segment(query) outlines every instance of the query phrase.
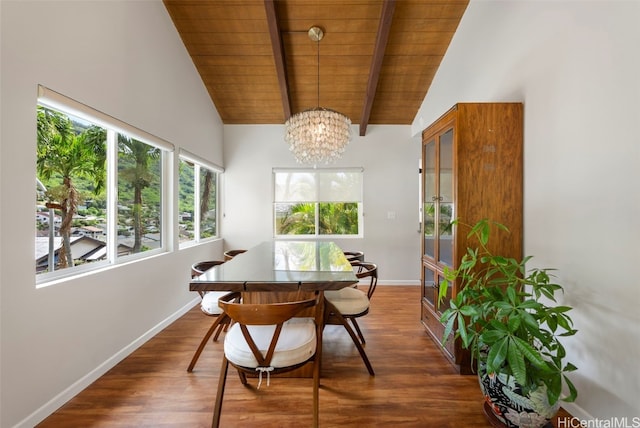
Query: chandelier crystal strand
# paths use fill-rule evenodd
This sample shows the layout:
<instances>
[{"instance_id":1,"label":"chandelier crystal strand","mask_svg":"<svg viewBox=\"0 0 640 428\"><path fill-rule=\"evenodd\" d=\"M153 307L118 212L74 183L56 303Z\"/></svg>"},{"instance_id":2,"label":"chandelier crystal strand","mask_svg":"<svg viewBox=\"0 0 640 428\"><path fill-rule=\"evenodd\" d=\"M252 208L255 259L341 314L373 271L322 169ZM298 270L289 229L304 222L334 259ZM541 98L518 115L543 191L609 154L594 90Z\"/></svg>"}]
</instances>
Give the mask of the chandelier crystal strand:
<instances>
[{"instance_id":1,"label":"chandelier crystal strand","mask_svg":"<svg viewBox=\"0 0 640 428\"><path fill-rule=\"evenodd\" d=\"M320 92L320 79L319 64L320 60L319 43L323 36L322 29L313 26L309 31L309 37L314 41L318 42L318 53L317 68L318 76L317 90L318 106L312 109L308 109L291 116L285 123L285 140L289 145L289 149L294 155L298 163L306 164L331 163L340 158L351 138L351 120L346 116L336 111L319 106Z\"/></svg>"}]
</instances>

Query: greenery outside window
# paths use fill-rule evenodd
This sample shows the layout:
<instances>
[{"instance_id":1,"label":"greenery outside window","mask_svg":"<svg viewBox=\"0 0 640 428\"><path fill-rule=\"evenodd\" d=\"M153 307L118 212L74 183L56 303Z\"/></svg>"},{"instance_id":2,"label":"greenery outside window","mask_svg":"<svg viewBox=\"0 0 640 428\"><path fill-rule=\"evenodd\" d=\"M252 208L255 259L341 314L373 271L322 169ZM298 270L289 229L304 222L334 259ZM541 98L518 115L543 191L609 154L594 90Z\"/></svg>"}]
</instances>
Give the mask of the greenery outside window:
<instances>
[{"instance_id":1,"label":"greenery outside window","mask_svg":"<svg viewBox=\"0 0 640 428\"><path fill-rule=\"evenodd\" d=\"M118 143L118 170L117 181L118 197L117 212L118 250L117 254L119 257L151 250L162 246L161 222L162 198L161 150L129 136L118 133L117 137Z\"/></svg>"},{"instance_id":2,"label":"greenery outside window","mask_svg":"<svg viewBox=\"0 0 640 428\"><path fill-rule=\"evenodd\" d=\"M274 179L274 236L279 237L295 236L300 237L361 237L363 232L362 181L362 169L277 169L273 171Z\"/></svg>"},{"instance_id":3,"label":"greenery outside window","mask_svg":"<svg viewBox=\"0 0 640 428\"><path fill-rule=\"evenodd\" d=\"M181 245L218 237L218 187L219 175L223 170L219 167L211 164L181 149L179 167L179 240Z\"/></svg>"},{"instance_id":4,"label":"greenery outside window","mask_svg":"<svg viewBox=\"0 0 640 428\"><path fill-rule=\"evenodd\" d=\"M116 263L167 251L165 239L167 203L167 177L170 172L170 159L173 146L165 141L46 88L39 87L37 118L37 178L36 207L36 270L38 284Z\"/></svg>"}]
</instances>

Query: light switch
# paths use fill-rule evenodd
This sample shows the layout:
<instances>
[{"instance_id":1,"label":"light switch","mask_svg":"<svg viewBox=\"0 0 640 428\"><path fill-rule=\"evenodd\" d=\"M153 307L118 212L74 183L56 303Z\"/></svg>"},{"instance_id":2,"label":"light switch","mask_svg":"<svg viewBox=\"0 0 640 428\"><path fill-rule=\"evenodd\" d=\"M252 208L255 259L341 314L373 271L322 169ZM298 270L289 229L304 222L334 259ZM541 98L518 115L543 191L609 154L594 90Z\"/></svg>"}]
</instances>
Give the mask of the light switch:
<instances>
[{"instance_id":1,"label":"light switch","mask_svg":"<svg viewBox=\"0 0 640 428\"><path fill-rule=\"evenodd\" d=\"M393 220L396 219L396 212L392 211L388 211L387 213L387 217L389 220Z\"/></svg>"}]
</instances>

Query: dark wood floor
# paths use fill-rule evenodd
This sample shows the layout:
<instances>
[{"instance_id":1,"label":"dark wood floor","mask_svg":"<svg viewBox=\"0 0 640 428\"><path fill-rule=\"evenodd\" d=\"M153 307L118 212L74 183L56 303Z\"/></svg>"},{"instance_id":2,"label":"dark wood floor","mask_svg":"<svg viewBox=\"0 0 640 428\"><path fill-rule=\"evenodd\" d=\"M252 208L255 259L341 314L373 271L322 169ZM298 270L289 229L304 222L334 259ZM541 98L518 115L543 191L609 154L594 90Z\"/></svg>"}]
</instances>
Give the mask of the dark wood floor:
<instances>
[{"instance_id":1,"label":"dark wood floor","mask_svg":"<svg viewBox=\"0 0 640 428\"><path fill-rule=\"evenodd\" d=\"M371 311L360 323L367 340L366 350L377 375L371 378L343 327L327 326L324 335L322 375L320 397L320 426L325 427L436 427L474 428L491 427L482 412L482 400L476 376L459 376L426 334L419 320L419 286L379 286L374 297ZM220 365L222 343L208 343L193 373L186 371L193 352L212 321L196 307L144 345L41 423L38 427L210 427ZM248 388L241 385L235 372L230 371L223 405L221 427L307 427L311 425L312 395L312 379L272 377L270 386L256 389L257 380Z\"/></svg>"}]
</instances>

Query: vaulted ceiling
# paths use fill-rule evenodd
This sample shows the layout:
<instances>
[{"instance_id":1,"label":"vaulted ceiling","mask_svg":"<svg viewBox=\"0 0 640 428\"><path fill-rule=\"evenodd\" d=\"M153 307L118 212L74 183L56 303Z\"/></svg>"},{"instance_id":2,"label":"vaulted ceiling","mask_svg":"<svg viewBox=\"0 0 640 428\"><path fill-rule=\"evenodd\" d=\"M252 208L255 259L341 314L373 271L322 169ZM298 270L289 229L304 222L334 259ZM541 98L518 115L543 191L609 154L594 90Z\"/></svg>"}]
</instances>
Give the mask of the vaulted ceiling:
<instances>
[{"instance_id":1,"label":"vaulted ceiling","mask_svg":"<svg viewBox=\"0 0 640 428\"><path fill-rule=\"evenodd\" d=\"M422 102L468 4L467 0L164 0L165 5L222 119L224 124L283 124L289 116L303 110L319 106L342 112L360 127L360 135L365 135L368 124L411 124ZM314 26L319 26L325 34L321 42L313 42L307 32Z\"/></svg>"}]
</instances>

